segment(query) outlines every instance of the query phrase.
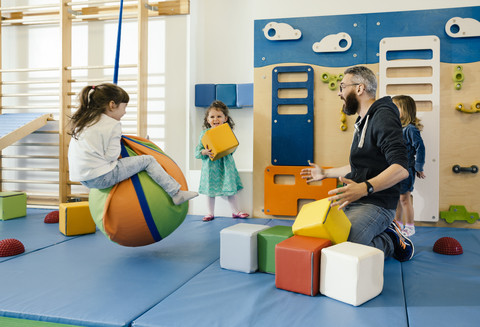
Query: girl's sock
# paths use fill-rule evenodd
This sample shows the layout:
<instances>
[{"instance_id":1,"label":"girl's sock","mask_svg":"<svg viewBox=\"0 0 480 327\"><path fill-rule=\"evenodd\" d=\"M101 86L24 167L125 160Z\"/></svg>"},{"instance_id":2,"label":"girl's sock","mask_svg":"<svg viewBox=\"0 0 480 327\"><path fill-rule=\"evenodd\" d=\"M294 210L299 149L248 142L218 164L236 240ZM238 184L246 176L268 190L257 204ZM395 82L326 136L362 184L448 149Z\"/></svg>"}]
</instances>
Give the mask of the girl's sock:
<instances>
[{"instance_id":1,"label":"girl's sock","mask_svg":"<svg viewBox=\"0 0 480 327\"><path fill-rule=\"evenodd\" d=\"M408 224L408 222L405 226L405 228L403 230L404 235L408 237L414 235L415 233L415 228L414 224Z\"/></svg>"},{"instance_id":2,"label":"girl's sock","mask_svg":"<svg viewBox=\"0 0 480 327\"><path fill-rule=\"evenodd\" d=\"M179 192L172 197L172 199L175 205L178 205L187 201L199 195L198 194L197 192L188 191L184 191L180 190Z\"/></svg>"}]
</instances>

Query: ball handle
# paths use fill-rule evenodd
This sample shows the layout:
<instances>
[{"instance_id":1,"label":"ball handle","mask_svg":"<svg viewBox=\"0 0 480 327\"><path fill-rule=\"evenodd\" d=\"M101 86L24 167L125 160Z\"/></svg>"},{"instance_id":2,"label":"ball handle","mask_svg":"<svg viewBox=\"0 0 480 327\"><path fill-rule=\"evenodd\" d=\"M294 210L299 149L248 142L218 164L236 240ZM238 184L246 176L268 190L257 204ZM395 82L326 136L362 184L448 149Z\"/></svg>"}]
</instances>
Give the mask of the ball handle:
<instances>
[{"instance_id":1,"label":"ball handle","mask_svg":"<svg viewBox=\"0 0 480 327\"><path fill-rule=\"evenodd\" d=\"M459 165L455 165L452 167L452 171L457 174L461 172L469 172L474 174L478 173L478 166L474 165L473 165L469 167L462 167Z\"/></svg>"}]
</instances>

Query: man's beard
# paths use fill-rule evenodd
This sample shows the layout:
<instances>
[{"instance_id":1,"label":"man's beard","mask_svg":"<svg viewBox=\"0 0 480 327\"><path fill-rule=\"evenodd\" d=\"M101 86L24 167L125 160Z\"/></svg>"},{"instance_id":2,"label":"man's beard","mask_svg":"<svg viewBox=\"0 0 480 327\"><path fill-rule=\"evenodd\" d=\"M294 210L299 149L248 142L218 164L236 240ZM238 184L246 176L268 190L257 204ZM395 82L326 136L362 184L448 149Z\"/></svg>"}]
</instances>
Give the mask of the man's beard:
<instances>
[{"instance_id":1,"label":"man's beard","mask_svg":"<svg viewBox=\"0 0 480 327\"><path fill-rule=\"evenodd\" d=\"M359 102L354 92L350 92L345 99L345 102L342 110L345 114L349 115L353 115L357 113L359 105Z\"/></svg>"}]
</instances>

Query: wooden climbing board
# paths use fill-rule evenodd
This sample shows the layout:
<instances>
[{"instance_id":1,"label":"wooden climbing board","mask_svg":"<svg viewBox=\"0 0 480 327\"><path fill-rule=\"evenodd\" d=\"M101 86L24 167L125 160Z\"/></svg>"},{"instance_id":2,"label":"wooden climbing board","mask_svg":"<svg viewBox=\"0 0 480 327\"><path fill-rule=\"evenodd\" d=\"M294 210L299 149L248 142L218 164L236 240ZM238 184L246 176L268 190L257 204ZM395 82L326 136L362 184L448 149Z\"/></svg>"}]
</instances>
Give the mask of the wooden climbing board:
<instances>
[{"instance_id":1,"label":"wooden climbing board","mask_svg":"<svg viewBox=\"0 0 480 327\"><path fill-rule=\"evenodd\" d=\"M9 113L9 114L0 114L0 150L1 150L14 143L42 127L46 125L48 120L53 120L53 116L51 114L29 113L21 113L17 114Z\"/></svg>"}]
</instances>

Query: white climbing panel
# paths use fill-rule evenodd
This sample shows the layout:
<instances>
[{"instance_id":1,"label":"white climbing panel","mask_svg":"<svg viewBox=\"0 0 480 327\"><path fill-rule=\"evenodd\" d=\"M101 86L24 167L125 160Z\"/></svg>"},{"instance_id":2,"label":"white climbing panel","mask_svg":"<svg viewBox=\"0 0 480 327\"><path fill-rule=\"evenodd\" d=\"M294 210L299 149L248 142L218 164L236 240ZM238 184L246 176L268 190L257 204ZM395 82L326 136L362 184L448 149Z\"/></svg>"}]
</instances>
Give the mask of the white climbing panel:
<instances>
[{"instance_id":1,"label":"white climbing panel","mask_svg":"<svg viewBox=\"0 0 480 327\"><path fill-rule=\"evenodd\" d=\"M421 133L426 149L426 154L424 171L426 176L424 180L416 178L413 194L413 201L415 213L415 220L434 222L439 220L439 148L440 102L440 39L436 36L419 36L415 37L405 37L385 38L380 41L379 66L379 97L387 95L393 96L398 94L391 94L400 91L404 94L412 97L417 102L417 115L421 120L424 127ZM432 54L425 58L421 53ZM415 59L419 57L423 59Z\"/></svg>"}]
</instances>

